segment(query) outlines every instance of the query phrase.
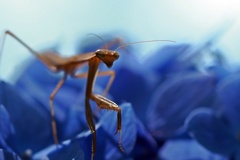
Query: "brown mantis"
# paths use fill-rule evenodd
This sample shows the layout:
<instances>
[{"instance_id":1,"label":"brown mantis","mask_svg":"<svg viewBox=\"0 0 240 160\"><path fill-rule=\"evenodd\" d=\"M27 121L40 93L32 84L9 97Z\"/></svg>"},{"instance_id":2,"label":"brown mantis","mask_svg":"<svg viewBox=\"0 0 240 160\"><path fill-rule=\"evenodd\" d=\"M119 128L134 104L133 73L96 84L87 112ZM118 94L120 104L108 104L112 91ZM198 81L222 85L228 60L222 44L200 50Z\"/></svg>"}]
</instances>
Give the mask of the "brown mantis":
<instances>
[{"instance_id":1,"label":"brown mantis","mask_svg":"<svg viewBox=\"0 0 240 160\"><path fill-rule=\"evenodd\" d=\"M4 42L6 35L10 35L27 49L43 63L50 71L54 72L58 72L63 71L64 75L60 80L53 91L50 96L50 109L52 130L55 144L59 144L58 139L55 119L54 118L54 109L53 102L54 98L68 76L75 78L87 78L86 90L85 97L85 113L87 122L90 130L92 134L92 158L93 160L96 150L96 131L94 121L92 116L92 112L90 104L90 100L92 100L97 104L99 108L103 109L112 110L117 112L117 128L115 134L119 133L119 147L123 153L124 152L121 142L121 109L117 104L101 95L95 94L92 92L94 85L95 80L97 76L111 76L106 87L103 95L107 94L110 88L115 76L115 72L113 70L105 71L98 72L98 67L102 61L109 69L113 64L113 62L119 58L119 54L115 51L118 49L129 45L134 44L146 42L161 41L165 41L174 42L167 40L156 40L136 42L124 44L119 47L114 51L106 49L99 49L93 52L71 56L72 57L63 57L53 52L48 52L40 54L34 50L30 47L13 33L9 31L5 31L3 42ZM78 73L77 70L82 67L88 63L88 73ZM3 50L3 44L2 47L0 54ZM106 48L107 46L105 42Z\"/></svg>"}]
</instances>

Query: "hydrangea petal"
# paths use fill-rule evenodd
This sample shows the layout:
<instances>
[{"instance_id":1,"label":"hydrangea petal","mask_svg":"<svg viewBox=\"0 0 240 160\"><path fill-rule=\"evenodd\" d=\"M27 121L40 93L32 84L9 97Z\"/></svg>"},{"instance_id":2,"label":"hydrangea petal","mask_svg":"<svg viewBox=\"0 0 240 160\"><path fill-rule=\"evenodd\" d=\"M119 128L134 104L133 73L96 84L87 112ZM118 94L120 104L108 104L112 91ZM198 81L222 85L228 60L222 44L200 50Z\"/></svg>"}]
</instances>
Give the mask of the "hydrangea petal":
<instances>
[{"instance_id":1,"label":"hydrangea petal","mask_svg":"<svg viewBox=\"0 0 240 160\"><path fill-rule=\"evenodd\" d=\"M124 149L124 153L127 154L128 154L132 151L136 141L137 131L137 127L136 123L135 116L134 112L130 103L125 103L121 105L120 106L120 107L122 111L122 140L121 138L122 145ZM117 128L117 118L116 114L110 113L111 112L107 113L101 118L101 122L103 126L104 129L109 136L114 137L115 143L116 144L118 144L118 137L120 133L114 136L114 134ZM119 147L112 147L112 150L106 150L106 156L108 159L112 159L119 158L118 156L122 156L118 154L122 151L120 151Z\"/></svg>"},{"instance_id":2,"label":"hydrangea petal","mask_svg":"<svg viewBox=\"0 0 240 160\"><path fill-rule=\"evenodd\" d=\"M9 135L14 133L14 128L11 122L9 115L7 111L3 105L0 105L0 132L4 138L8 137Z\"/></svg>"},{"instance_id":3,"label":"hydrangea petal","mask_svg":"<svg viewBox=\"0 0 240 160\"><path fill-rule=\"evenodd\" d=\"M216 76L218 80L219 81L225 78L230 75L230 74L231 73L222 66L217 64L212 66L211 66L207 68L207 70L208 72L213 74L216 75Z\"/></svg>"},{"instance_id":4,"label":"hydrangea petal","mask_svg":"<svg viewBox=\"0 0 240 160\"><path fill-rule=\"evenodd\" d=\"M186 123L187 129L191 136L195 138L198 142L211 151L225 155L233 155L234 152L237 148L238 144L234 136L229 129L225 123L215 116L212 110L207 108L199 108L191 113L188 117L186 121Z\"/></svg>"},{"instance_id":5,"label":"hydrangea petal","mask_svg":"<svg viewBox=\"0 0 240 160\"><path fill-rule=\"evenodd\" d=\"M30 99L21 95L17 89L10 85L4 82L0 82L0 88L1 86L0 94L0 98L1 103L5 106L9 114L15 129L15 134L8 137L7 141L9 145L12 149L18 153L22 153L27 149L31 149L33 152L48 145L53 142L53 139L51 129L51 123L49 114L41 106Z\"/></svg>"},{"instance_id":6,"label":"hydrangea petal","mask_svg":"<svg viewBox=\"0 0 240 160\"><path fill-rule=\"evenodd\" d=\"M89 159L91 158L92 144L92 135L91 131L88 129L81 132L75 136L73 136L69 139L64 141L60 144L60 149L58 149L56 145L51 145L40 151L35 154L34 153L33 159L43 159L43 158L52 156L60 159L64 159L59 157L62 153L61 149L63 149L66 154L70 154L69 156L64 155L62 155L67 157L67 158L65 159L69 159L68 157L69 157L76 156L75 158L81 159L84 157L85 159ZM106 140L105 132L103 130L101 126L102 125L98 123L97 125L96 123L97 142L96 151L95 155L94 160L100 160L104 159L104 155Z\"/></svg>"},{"instance_id":7,"label":"hydrangea petal","mask_svg":"<svg viewBox=\"0 0 240 160\"><path fill-rule=\"evenodd\" d=\"M148 127L153 135L159 138L171 137L177 134L181 134L184 131L182 127L186 118L190 112L199 106L203 105L207 105L212 102L212 98L215 86L215 77L207 74L198 73L190 74L185 73L174 76L160 85L156 90L153 96L152 100L149 105L147 115L148 123Z\"/></svg>"},{"instance_id":8,"label":"hydrangea petal","mask_svg":"<svg viewBox=\"0 0 240 160\"><path fill-rule=\"evenodd\" d=\"M106 134L106 133L103 128L100 122L95 125L97 135L95 136L97 137L96 152L94 158L94 160L100 160L104 159L105 154L104 154L106 149L107 139L109 138ZM76 139L83 150L86 158L90 160L92 148L92 134L89 129L80 133L75 137L78 139Z\"/></svg>"},{"instance_id":9,"label":"hydrangea petal","mask_svg":"<svg viewBox=\"0 0 240 160\"><path fill-rule=\"evenodd\" d=\"M48 157L52 160L67 159L82 160L86 159L84 158L84 154L82 150L77 142L73 142L67 145L63 145L59 148L55 151L57 152L53 152L49 154L48 153Z\"/></svg>"},{"instance_id":10,"label":"hydrangea petal","mask_svg":"<svg viewBox=\"0 0 240 160\"><path fill-rule=\"evenodd\" d=\"M180 61L179 58L189 50L191 46L188 44L182 44L178 45L168 45L163 47L156 51L156 53L152 55L145 60L145 62L151 69L156 71L161 74L166 74L170 72L176 72L184 69L187 67L187 63L189 66L189 61ZM152 63L149 63L150 62Z\"/></svg>"},{"instance_id":11,"label":"hydrangea petal","mask_svg":"<svg viewBox=\"0 0 240 160\"><path fill-rule=\"evenodd\" d=\"M154 159L156 157L158 148L158 145L156 141L148 131L142 123L138 118L136 118L137 128L137 138L135 146L132 153L131 154L133 159Z\"/></svg>"},{"instance_id":12,"label":"hydrangea petal","mask_svg":"<svg viewBox=\"0 0 240 160\"><path fill-rule=\"evenodd\" d=\"M240 160L240 152L239 151L235 153L237 154L234 155L234 160Z\"/></svg>"},{"instance_id":13,"label":"hydrangea petal","mask_svg":"<svg viewBox=\"0 0 240 160\"><path fill-rule=\"evenodd\" d=\"M84 153L79 144L75 141L73 141L67 140L57 146L55 144L45 148L37 153L33 156L33 159L49 159L53 160L68 159L82 160L86 158L84 158Z\"/></svg>"},{"instance_id":14,"label":"hydrangea petal","mask_svg":"<svg viewBox=\"0 0 240 160\"><path fill-rule=\"evenodd\" d=\"M86 118L85 111L84 109L80 110L81 109L75 108L74 107L70 109L69 112L65 113L67 114L67 118L62 128L64 128L60 131L63 133L63 137L68 139L82 131L88 129ZM83 105L82 107L84 108Z\"/></svg>"},{"instance_id":15,"label":"hydrangea petal","mask_svg":"<svg viewBox=\"0 0 240 160\"><path fill-rule=\"evenodd\" d=\"M142 73L137 72L133 69L129 68L128 64L119 68L118 69L116 73L116 77L112 86L110 90L110 94L114 97L114 101L117 103L127 102L131 102L134 108L135 113L144 124L146 123L146 113L147 107L146 107L151 97L152 91L154 88L154 82L150 81L148 76L146 76Z\"/></svg>"},{"instance_id":16,"label":"hydrangea petal","mask_svg":"<svg viewBox=\"0 0 240 160\"><path fill-rule=\"evenodd\" d=\"M5 150L12 151L12 150L7 144L5 141L9 135L13 134L14 132L14 128L9 116L8 112L7 111L3 105L0 105L0 148L4 148Z\"/></svg>"},{"instance_id":17,"label":"hydrangea petal","mask_svg":"<svg viewBox=\"0 0 240 160\"><path fill-rule=\"evenodd\" d=\"M51 73L44 64L38 60L34 59L25 70L24 70L16 81L15 86L27 96L32 97L35 101L39 103L47 109L45 110L49 110L49 104L50 96L51 94L62 77L60 74ZM68 78L58 92L54 99L55 115L56 120L63 121L64 121L66 117L65 113L69 108L77 99L79 95L80 91L84 91L85 85L85 81L77 79L74 79L70 78L69 80ZM35 71L37 70L38 72ZM65 93L67 92L68 94Z\"/></svg>"},{"instance_id":18,"label":"hydrangea petal","mask_svg":"<svg viewBox=\"0 0 240 160\"><path fill-rule=\"evenodd\" d=\"M14 153L10 152L0 149L0 159L3 160L22 160Z\"/></svg>"},{"instance_id":19,"label":"hydrangea petal","mask_svg":"<svg viewBox=\"0 0 240 160\"><path fill-rule=\"evenodd\" d=\"M159 159L170 160L228 160L228 158L222 156L217 154L212 153L197 143L197 142L193 140L187 139L186 140L182 139L183 140L168 140L164 145L159 151Z\"/></svg>"},{"instance_id":20,"label":"hydrangea petal","mask_svg":"<svg viewBox=\"0 0 240 160\"><path fill-rule=\"evenodd\" d=\"M232 125L237 129L240 129L240 103L239 99L240 91L240 74L233 74L230 76L221 81L217 87L217 93L218 97L222 104L223 108L223 113L226 117L227 119L231 121Z\"/></svg>"}]
</instances>

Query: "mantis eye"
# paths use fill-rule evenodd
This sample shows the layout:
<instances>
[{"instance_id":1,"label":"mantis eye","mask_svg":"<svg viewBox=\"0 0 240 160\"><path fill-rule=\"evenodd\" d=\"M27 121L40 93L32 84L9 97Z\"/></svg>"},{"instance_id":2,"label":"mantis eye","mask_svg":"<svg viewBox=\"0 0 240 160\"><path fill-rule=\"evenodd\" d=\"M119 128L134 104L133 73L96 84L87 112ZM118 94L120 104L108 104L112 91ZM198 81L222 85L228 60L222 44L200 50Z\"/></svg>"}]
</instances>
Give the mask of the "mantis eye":
<instances>
[{"instance_id":1,"label":"mantis eye","mask_svg":"<svg viewBox=\"0 0 240 160\"><path fill-rule=\"evenodd\" d=\"M117 52L113 52L113 57L114 55L115 59L118 59L119 58L119 54Z\"/></svg>"},{"instance_id":2,"label":"mantis eye","mask_svg":"<svg viewBox=\"0 0 240 160\"><path fill-rule=\"evenodd\" d=\"M104 53L103 51L99 50L96 51L96 56L101 59L103 59L105 54Z\"/></svg>"}]
</instances>

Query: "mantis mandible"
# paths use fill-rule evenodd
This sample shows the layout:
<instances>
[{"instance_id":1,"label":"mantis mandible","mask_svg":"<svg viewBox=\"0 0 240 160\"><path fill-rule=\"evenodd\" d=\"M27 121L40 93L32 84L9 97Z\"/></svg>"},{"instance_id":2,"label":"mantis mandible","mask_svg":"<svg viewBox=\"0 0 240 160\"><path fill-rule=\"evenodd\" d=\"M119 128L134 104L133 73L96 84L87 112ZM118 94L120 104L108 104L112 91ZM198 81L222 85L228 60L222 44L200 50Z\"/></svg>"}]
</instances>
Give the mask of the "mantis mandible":
<instances>
[{"instance_id":1,"label":"mantis mandible","mask_svg":"<svg viewBox=\"0 0 240 160\"><path fill-rule=\"evenodd\" d=\"M64 75L60 80L51 94L49 102L50 104L50 110L52 130L54 140L55 144L59 144L58 139L55 119L54 116L54 109L53 102L54 98L61 87L64 83L68 76L75 78L87 78L86 90L85 97L85 113L88 126L92 134L92 152L91 159L93 160L96 150L96 131L94 121L92 116L92 112L90 104L90 100L94 101L98 106L99 108L103 109L112 110L117 112L117 128L115 134L119 133L119 147L122 152L124 152L121 142L121 121L122 123L121 114L121 108L117 104L110 100L104 97L108 92L115 77L115 73L113 70L105 71L98 72L98 67L102 61L109 69L113 65L114 61L119 58L119 54L116 50L123 47L133 44L141 43L145 42L162 41L166 41L173 42L175 41L163 40L156 40L144 41L129 43L124 44L120 46L115 50L101 49L96 50L96 51L83 54L80 54L69 57L63 57L53 52L48 52L40 54L34 50L14 34L10 31L5 31L1 50L0 51L0 56L3 50L3 46L6 36L9 35L16 40L27 49L47 67L50 71L54 72L58 72L63 71ZM97 76L111 76L105 89L103 94L104 96L98 94L94 94L92 91L94 87L94 83ZM77 73L76 70L80 68L87 64L88 64L88 73ZM107 46L105 42L106 48Z\"/></svg>"}]
</instances>

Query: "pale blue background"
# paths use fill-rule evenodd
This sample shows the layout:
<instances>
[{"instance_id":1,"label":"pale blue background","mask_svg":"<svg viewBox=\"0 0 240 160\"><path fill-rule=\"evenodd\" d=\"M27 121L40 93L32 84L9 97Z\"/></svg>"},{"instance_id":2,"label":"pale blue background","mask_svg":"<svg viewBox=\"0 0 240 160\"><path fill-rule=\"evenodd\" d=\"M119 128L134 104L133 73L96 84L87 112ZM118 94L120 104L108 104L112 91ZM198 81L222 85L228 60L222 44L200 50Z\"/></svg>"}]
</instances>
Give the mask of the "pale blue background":
<instances>
[{"instance_id":1,"label":"pale blue background","mask_svg":"<svg viewBox=\"0 0 240 160\"><path fill-rule=\"evenodd\" d=\"M122 31L131 36L131 41L136 41L154 39L168 39L177 41L177 43L186 42L191 42L195 44L201 43L205 39L221 26L231 24L229 30L221 37L216 46L226 51L228 60L234 65L240 62L240 2L232 0L181 0L167 0L130 0L126 1L118 0L91 0L87 1L81 0L41 0L37 1L31 0L0 0L0 31L8 29L14 32L31 46L37 50L47 46L50 46L57 42L61 42L61 51L63 55L72 55L76 44L76 40L87 35L89 33L103 34L107 32ZM1 77L4 79L10 79L12 73L17 71L19 65L22 65L24 59L30 55L25 49L13 40L8 37L5 47L1 62ZM146 44L139 46L133 46L140 49L141 53L150 54L154 49L154 44Z\"/></svg>"}]
</instances>

